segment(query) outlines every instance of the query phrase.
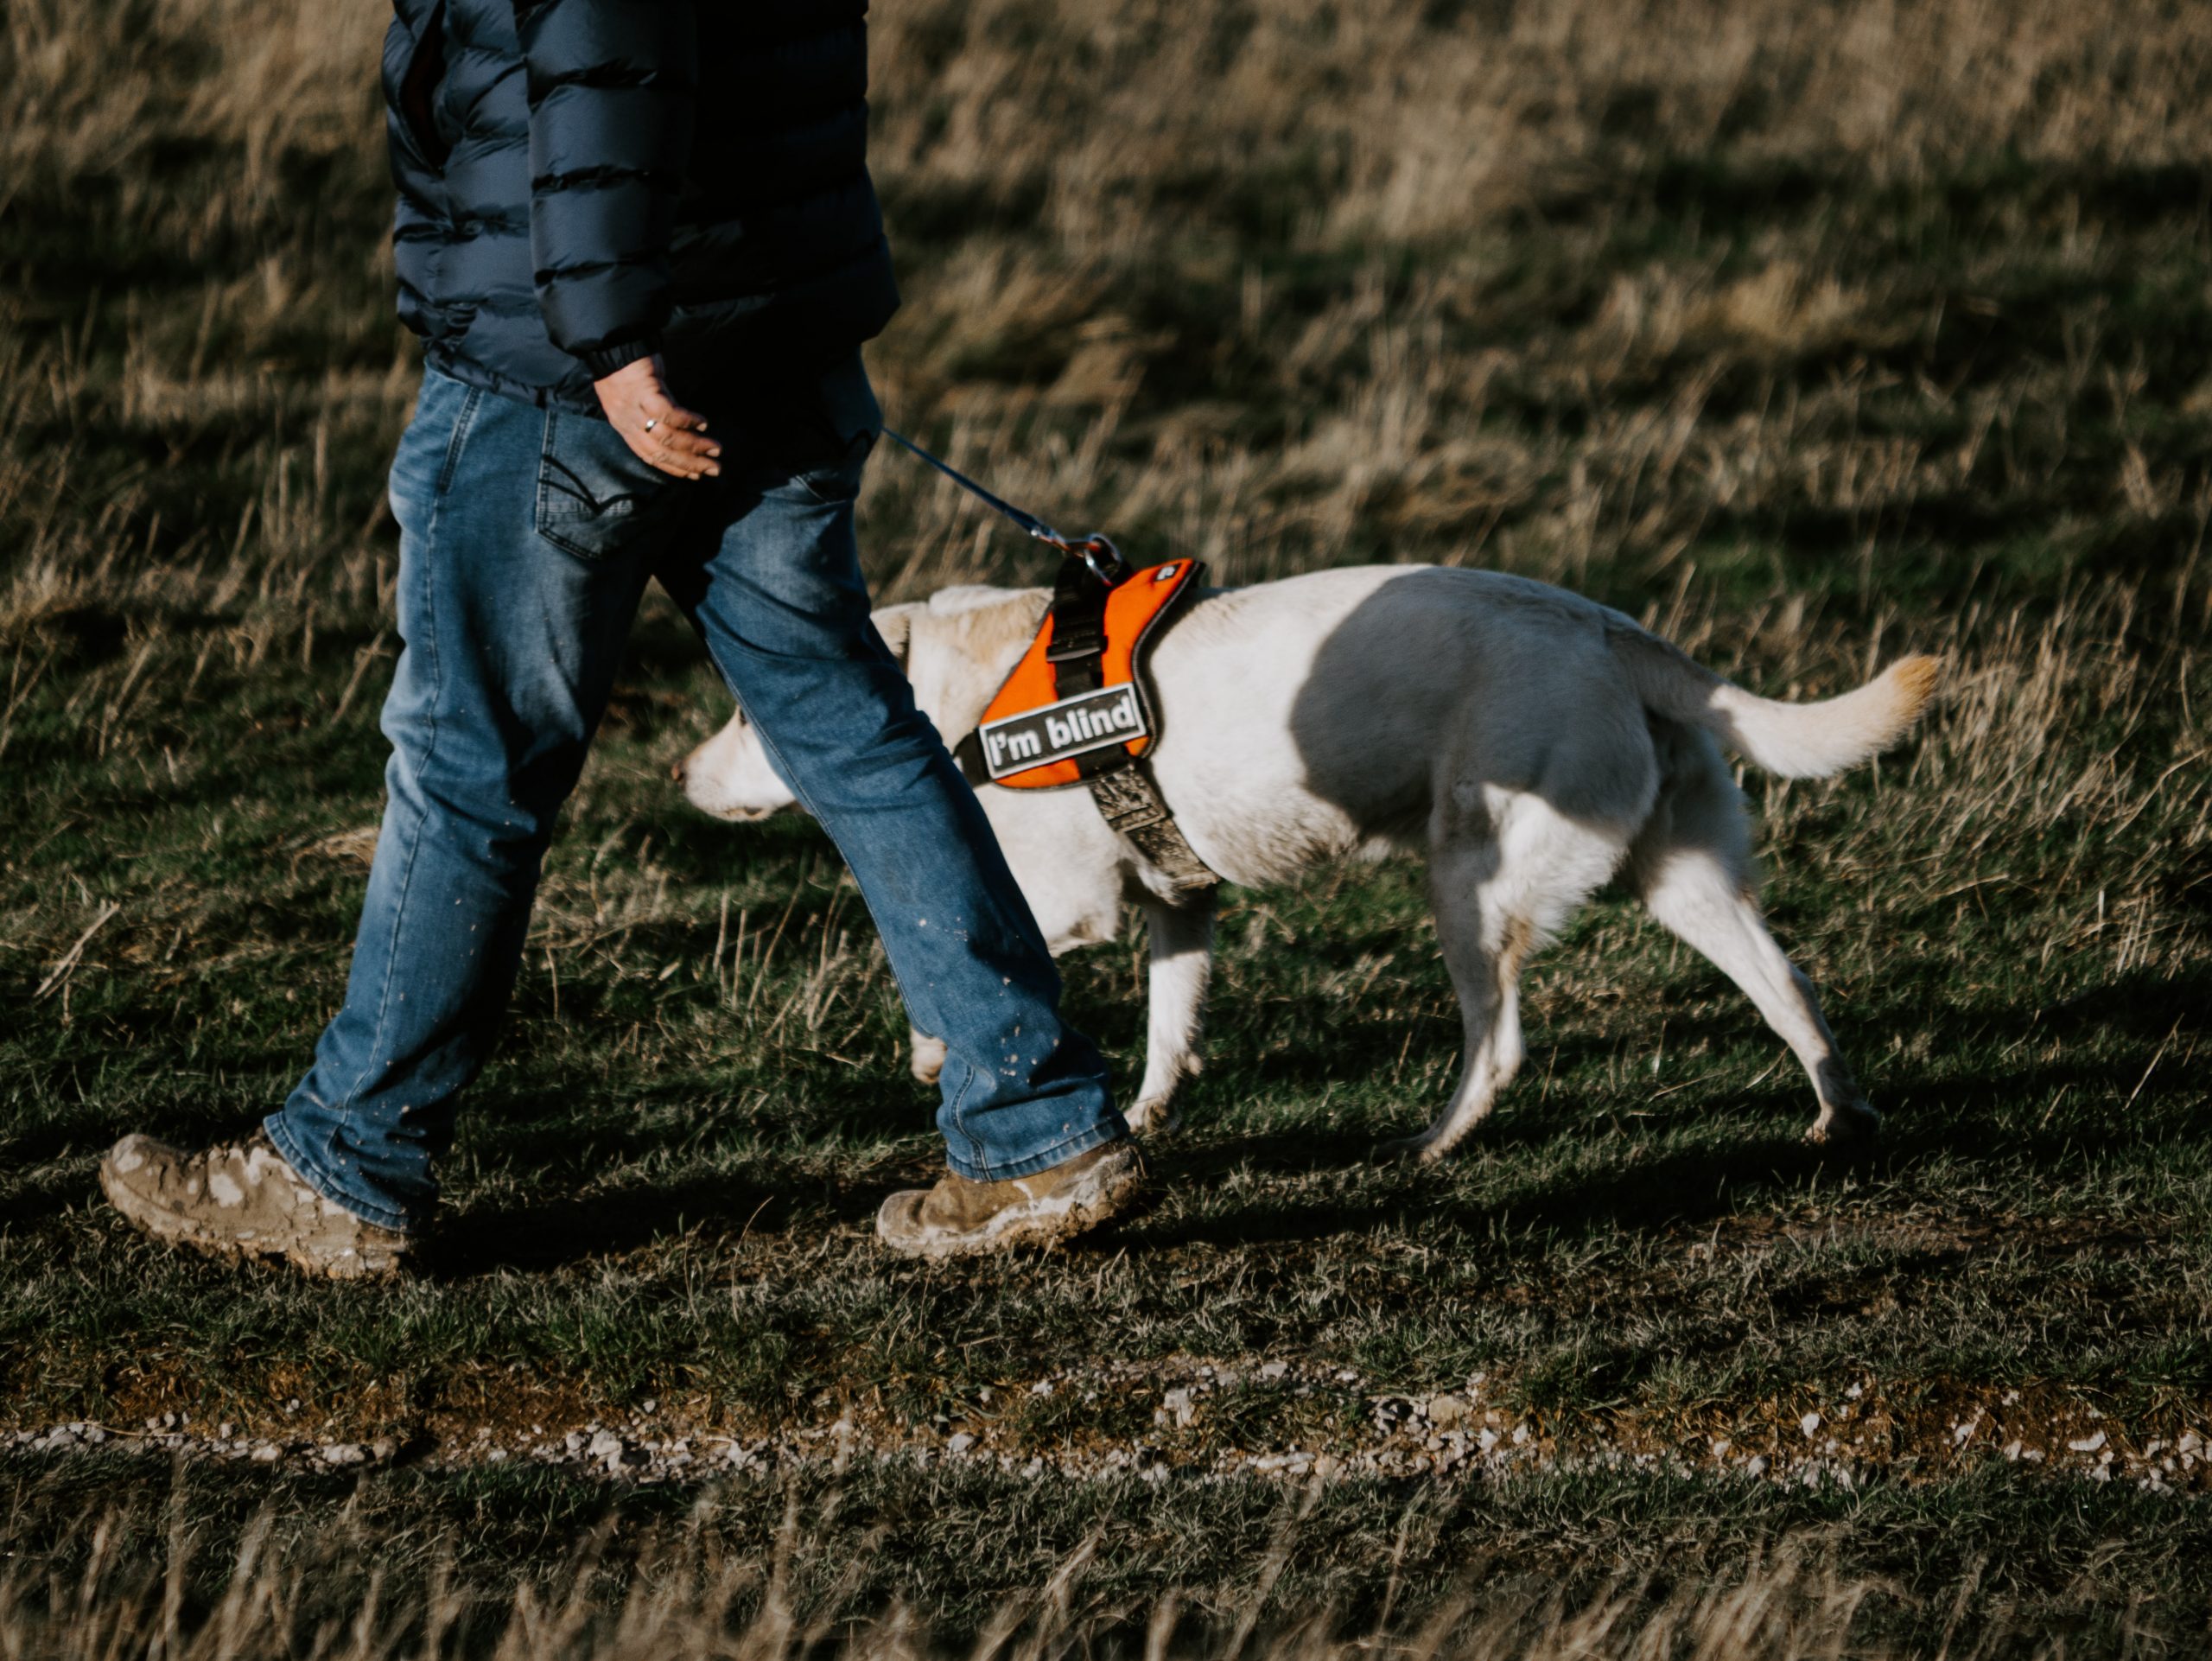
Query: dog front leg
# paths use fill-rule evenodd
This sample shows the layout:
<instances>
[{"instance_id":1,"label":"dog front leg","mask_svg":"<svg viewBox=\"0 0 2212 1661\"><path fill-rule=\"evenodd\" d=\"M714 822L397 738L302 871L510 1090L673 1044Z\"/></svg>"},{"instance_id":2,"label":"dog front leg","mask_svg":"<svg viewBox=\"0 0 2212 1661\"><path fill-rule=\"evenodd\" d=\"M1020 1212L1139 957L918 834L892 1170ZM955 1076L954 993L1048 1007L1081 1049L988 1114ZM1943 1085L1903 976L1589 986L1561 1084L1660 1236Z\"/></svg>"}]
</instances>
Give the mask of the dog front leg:
<instances>
[{"instance_id":1,"label":"dog front leg","mask_svg":"<svg viewBox=\"0 0 2212 1661\"><path fill-rule=\"evenodd\" d=\"M933 1085L938 1082L947 1056L947 1047L942 1039L925 1034L918 1028L910 1027L910 1072L922 1085Z\"/></svg>"},{"instance_id":2,"label":"dog front leg","mask_svg":"<svg viewBox=\"0 0 2212 1661\"><path fill-rule=\"evenodd\" d=\"M1210 893L1179 907L1153 900L1145 903L1149 939L1147 1046L1146 1069L1136 1103L1124 1113L1131 1129L1140 1133L1172 1130L1177 1122L1170 1104L1180 1080L1200 1071L1197 1041L1211 972L1216 902Z\"/></svg>"}]
</instances>

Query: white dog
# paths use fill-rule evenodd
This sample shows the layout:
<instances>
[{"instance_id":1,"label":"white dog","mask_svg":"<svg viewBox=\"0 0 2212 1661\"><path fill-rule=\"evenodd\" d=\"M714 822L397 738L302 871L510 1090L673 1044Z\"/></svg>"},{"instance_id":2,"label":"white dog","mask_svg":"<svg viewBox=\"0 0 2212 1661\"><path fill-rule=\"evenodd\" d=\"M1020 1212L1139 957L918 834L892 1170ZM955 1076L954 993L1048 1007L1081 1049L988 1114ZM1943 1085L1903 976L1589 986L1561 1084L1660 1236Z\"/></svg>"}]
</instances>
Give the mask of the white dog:
<instances>
[{"instance_id":1,"label":"white dog","mask_svg":"<svg viewBox=\"0 0 2212 1661\"><path fill-rule=\"evenodd\" d=\"M1621 871L1656 918L1734 980L1804 1066L1820 1102L1812 1142L1867 1133L1879 1123L1840 1058L1808 980L1774 943L1758 909L1746 808L1715 740L1769 772L1793 779L1829 776L1881 751L1908 729L1934 688L1936 662L1910 657L1851 694L1796 706L1742 691L1619 613L1539 582L1476 570L1403 566L1334 570L1198 597L1163 633L1150 658L1160 735L1152 754L1157 782L1192 848L1217 874L1241 885L1277 882L1327 859L1425 844L1436 929L1464 1014L1465 1071L1449 1106L1408 1149L1440 1157L1482 1121L1523 1058L1516 990L1526 960L1597 888ZM1194 1046L1211 958L1212 904L1175 904L1166 881L1106 824L1086 790L1014 790L984 785L978 793L1053 952L1113 937L1125 900L1145 907L1151 944L1147 1066L1129 1122L1139 1130L1165 1123L1177 1083L1198 1068ZM950 746L968 734L1040 624L1046 592L962 588L876 613L878 629L905 664L918 703ZM796 805L741 712L677 768L692 804L724 818L753 819ZM916 1074L932 1078L943 1047L916 1034Z\"/></svg>"}]
</instances>

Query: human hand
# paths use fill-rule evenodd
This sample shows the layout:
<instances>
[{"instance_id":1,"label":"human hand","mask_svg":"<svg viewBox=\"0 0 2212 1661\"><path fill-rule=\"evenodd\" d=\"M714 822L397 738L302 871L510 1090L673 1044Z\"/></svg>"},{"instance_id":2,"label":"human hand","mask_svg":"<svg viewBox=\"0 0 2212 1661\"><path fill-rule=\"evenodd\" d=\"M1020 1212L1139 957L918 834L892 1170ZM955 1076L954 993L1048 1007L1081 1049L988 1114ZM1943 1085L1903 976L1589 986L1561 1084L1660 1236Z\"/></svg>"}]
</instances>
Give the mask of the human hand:
<instances>
[{"instance_id":1,"label":"human hand","mask_svg":"<svg viewBox=\"0 0 2212 1661\"><path fill-rule=\"evenodd\" d=\"M654 355L635 360L595 383L595 390L608 421L633 452L650 465L673 476L692 480L719 476L720 443L706 438L706 418L675 404L667 393L660 357Z\"/></svg>"}]
</instances>

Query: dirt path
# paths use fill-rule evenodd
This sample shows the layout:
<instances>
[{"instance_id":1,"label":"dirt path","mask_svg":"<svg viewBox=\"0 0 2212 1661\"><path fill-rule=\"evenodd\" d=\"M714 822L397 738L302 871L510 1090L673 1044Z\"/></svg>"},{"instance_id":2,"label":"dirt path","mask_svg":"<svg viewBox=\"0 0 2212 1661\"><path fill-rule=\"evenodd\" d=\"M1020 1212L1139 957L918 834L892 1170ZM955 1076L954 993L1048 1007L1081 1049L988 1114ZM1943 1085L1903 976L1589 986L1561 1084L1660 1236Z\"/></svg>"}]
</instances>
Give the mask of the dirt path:
<instances>
[{"instance_id":1,"label":"dirt path","mask_svg":"<svg viewBox=\"0 0 2212 1661\"><path fill-rule=\"evenodd\" d=\"M1708 1407L1662 1422L1648 1415L1549 1416L1514 1410L1496 1383L1478 1375L1456 1389L1418 1396L1372 1392L1357 1373L1270 1360L1246 1371L1193 1359L1175 1365L1098 1365L993 1388L920 1421L887 1413L877 1402L817 1400L811 1419L781 1426L718 1425L704 1402L643 1403L635 1413L575 1422L497 1410L475 1417L439 1413L365 1440L348 1440L335 1421L310 1424L294 1401L259 1423L203 1423L174 1411L130 1427L75 1422L0 1432L7 1447L57 1455L94 1448L311 1470L407 1463L457 1468L519 1461L601 1473L614 1480L694 1483L806 1464L840 1465L849 1461L983 1461L1029 1474L1100 1477L1439 1478L1465 1481L1506 1472L1596 1467L1812 1486L1949 1478L1986 1460L2023 1464L2060 1480L2132 1483L2147 1491L2193 1498L2212 1493L2212 1410L2200 1403L2151 1425L2107 1416L2074 1395L1922 1384L1905 1388L1853 1384L1832 1403L1760 1403L1732 1413Z\"/></svg>"}]
</instances>

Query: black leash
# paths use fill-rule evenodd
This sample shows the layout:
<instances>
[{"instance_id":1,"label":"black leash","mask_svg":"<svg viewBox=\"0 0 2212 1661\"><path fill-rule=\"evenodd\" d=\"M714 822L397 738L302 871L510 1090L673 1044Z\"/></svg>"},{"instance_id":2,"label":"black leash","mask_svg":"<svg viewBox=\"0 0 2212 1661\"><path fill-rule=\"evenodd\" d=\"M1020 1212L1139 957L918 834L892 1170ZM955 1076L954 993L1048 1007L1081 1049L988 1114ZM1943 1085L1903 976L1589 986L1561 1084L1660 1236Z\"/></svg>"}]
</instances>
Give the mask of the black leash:
<instances>
[{"instance_id":1,"label":"black leash","mask_svg":"<svg viewBox=\"0 0 2212 1661\"><path fill-rule=\"evenodd\" d=\"M1032 513L1013 505L904 436L886 427L883 433L1034 538L1060 550L1063 553L1080 557L1099 581L1110 588L1126 578L1129 571L1111 539L1096 531L1082 539L1065 537Z\"/></svg>"}]
</instances>

